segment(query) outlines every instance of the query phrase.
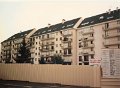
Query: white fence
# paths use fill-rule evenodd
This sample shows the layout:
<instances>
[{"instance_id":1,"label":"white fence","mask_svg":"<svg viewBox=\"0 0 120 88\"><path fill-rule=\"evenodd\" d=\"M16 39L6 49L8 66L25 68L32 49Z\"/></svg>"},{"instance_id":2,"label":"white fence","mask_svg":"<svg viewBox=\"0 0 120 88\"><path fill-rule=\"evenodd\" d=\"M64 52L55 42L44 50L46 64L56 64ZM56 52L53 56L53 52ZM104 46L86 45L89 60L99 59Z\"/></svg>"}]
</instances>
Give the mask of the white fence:
<instances>
[{"instance_id":1,"label":"white fence","mask_svg":"<svg viewBox=\"0 0 120 88\"><path fill-rule=\"evenodd\" d=\"M50 65L52 64L48 65L48 64L43 65L27 64L0 64L0 79L9 80L15 80L28 81L32 82L47 83L58 83L68 85L85 86L95 87L99 87L101 86L100 83L101 78L100 73L100 67L86 66L69 65Z\"/></svg>"}]
</instances>

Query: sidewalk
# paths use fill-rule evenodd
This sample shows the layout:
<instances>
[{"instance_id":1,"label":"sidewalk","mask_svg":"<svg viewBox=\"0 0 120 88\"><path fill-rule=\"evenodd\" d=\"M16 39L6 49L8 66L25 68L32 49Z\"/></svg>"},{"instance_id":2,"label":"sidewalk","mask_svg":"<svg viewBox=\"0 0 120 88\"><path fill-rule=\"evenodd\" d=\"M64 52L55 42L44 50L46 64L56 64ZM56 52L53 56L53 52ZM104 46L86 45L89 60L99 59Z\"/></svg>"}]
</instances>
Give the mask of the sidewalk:
<instances>
[{"instance_id":1,"label":"sidewalk","mask_svg":"<svg viewBox=\"0 0 120 88\"><path fill-rule=\"evenodd\" d=\"M89 87L85 87L75 86L65 85L57 84L43 83L36 83L24 81L20 81L6 80L0 80L0 88L91 88Z\"/></svg>"}]
</instances>

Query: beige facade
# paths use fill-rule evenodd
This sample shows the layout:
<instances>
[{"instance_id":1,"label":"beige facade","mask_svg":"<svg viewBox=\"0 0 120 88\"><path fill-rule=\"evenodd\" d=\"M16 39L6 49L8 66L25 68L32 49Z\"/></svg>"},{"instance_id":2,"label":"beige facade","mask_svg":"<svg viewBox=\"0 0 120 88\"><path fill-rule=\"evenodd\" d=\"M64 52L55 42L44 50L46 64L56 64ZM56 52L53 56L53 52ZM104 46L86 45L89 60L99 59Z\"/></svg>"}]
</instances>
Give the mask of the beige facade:
<instances>
[{"instance_id":1,"label":"beige facade","mask_svg":"<svg viewBox=\"0 0 120 88\"><path fill-rule=\"evenodd\" d=\"M44 31L41 32L44 32L47 28L47 31L49 31L53 29L55 29L54 26L57 28L57 27L61 26L62 29L59 28L55 31L47 33L41 34L40 33L39 35L39 31L43 29L40 29L35 33L35 34L38 33L38 35L33 36L35 35L33 34L30 38L31 46L31 57L32 57L35 64L38 64L40 59L41 59L41 56L45 57L46 64L47 62L48 64L50 60L51 62L51 57L55 55L58 55L62 57L64 61L65 64L75 64L73 65L77 64L76 53L77 53L76 40L77 35L76 37L77 30L76 32L76 30L78 26L81 22L82 21L80 17L77 21L71 24L72 23L67 23L70 21L65 21L64 23L56 24L57 25L52 25L49 27L44 28ZM70 26L72 25L72 27L68 27Z\"/></svg>"},{"instance_id":2,"label":"beige facade","mask_svg":"<svg viewBox=\"0 0 120 88\"><path fill-rule=\"evenodd\" d=\"M78 65L100 65L101 60L102 50L104 48L120 48L120 12L119 10L115 10L108 13L105 13L91 17L85 19L85 23L83 20L83 23L79 27L77 31L78 31L77 34L77 51ZM116 16L117 13L118 19ZM87 20L89 21L86 21Z\"/></svg>"},{"instance_id":3,"label":"beige facade","mask_svg":"<svg viewBox=\"0 0 120 88\"><path fill-rule=\"evenodd\" d=\"M29 39L28 38L37 30L33 29L31 30L29 30L25 32L21 32L17 34L14 35L1 43L1 59L3 63L6 61L6 63L12 62L10 63L15 63L15 59L17 58L18 51L20 47L24 37L27 43Z\"/></svg>"}]
</instances>

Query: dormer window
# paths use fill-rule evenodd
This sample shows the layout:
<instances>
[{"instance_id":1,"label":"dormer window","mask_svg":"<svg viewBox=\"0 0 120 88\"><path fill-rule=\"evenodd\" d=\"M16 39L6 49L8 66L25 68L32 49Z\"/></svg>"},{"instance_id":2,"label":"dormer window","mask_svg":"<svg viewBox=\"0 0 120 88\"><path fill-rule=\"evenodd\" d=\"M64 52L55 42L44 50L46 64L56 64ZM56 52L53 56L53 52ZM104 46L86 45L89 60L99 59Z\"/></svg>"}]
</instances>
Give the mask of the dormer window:
<instances>
[{"instance_id":1,"label":"dormer window","mask_svg":"<svg viewBox=\"0 0 120 88\"><path fill-rule=\"evenodd\" d=\"M104 19L104 16L102 16L99 18L100 20Z\"/></svg>"}]
</instances>

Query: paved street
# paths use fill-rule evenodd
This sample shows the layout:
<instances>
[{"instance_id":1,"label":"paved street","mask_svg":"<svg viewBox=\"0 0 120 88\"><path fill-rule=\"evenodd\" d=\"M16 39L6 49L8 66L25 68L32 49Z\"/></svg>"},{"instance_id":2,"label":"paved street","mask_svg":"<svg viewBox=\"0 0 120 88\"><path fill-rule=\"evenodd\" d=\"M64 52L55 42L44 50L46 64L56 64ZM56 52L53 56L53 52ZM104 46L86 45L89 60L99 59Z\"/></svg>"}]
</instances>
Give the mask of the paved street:
<instances>
[{"instance_id":1,"label":"paved street","mask_svg":"<svg viewBox=\"0 0 120 88\"><path fill-rule=\"evenodd\" d=\"M56 84L52 84L38 83L27 82L17 81L10 81L0 80L0 88L91 88L89 87L84 87L72 86L64 85Z\"/></svg>"}]
</instances>

